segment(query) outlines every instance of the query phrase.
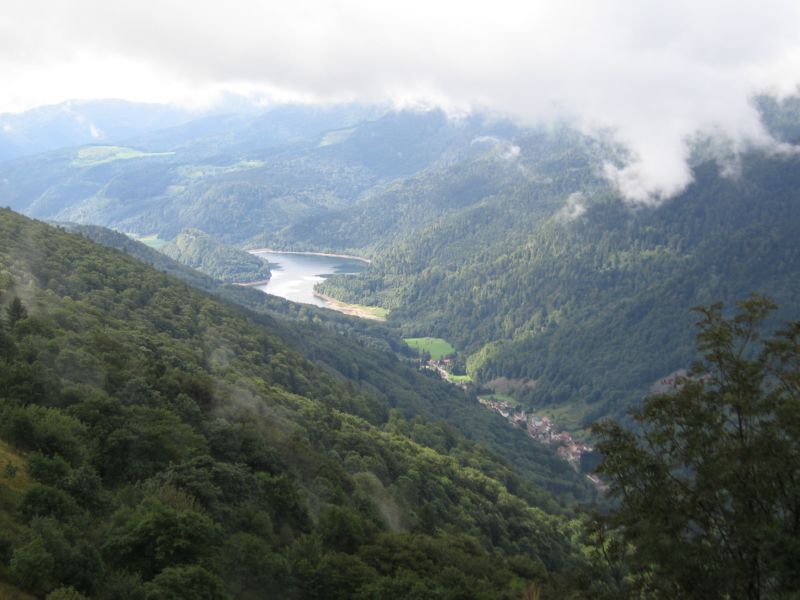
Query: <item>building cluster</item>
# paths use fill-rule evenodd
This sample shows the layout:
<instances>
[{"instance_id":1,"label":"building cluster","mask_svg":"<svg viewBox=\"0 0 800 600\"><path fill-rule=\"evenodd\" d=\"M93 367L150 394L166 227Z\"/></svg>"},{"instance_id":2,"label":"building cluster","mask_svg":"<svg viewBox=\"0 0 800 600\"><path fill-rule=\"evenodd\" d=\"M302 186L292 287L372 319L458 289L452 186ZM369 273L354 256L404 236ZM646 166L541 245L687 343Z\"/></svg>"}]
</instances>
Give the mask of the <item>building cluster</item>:
<instances>
[{"instance_id":1,"label":"building cluster","mask_svg":"<svg viewBox=\"0 0 800 600\"><path fill-rule=\"evenodd\" d=\"M527 414L524 410L519 410L506 400L496 400L485 397L479 397L479 401L486 406L502 415L513 424L526 429L529 435L541 443L556 447L557 454L577 470L580 466L580 460L582 455L593 450L592 446L584 442L574 439L571 433L564 431L559 431L555 423L550 417L531 414Z\"/></svg>"}]
</instances>

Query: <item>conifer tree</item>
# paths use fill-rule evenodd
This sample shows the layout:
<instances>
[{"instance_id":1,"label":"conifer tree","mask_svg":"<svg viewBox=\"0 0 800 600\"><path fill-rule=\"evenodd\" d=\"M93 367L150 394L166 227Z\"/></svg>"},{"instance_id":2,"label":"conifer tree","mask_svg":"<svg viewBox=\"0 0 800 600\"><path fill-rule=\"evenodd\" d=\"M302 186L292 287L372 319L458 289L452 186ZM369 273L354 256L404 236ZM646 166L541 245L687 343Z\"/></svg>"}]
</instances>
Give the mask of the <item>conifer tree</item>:
<instances>
[{"instance_id":1,"label":"conifer tree","mask_svg":"<svg viewBox=\"0 0 800 600\"><path fill-rule=\"evenodd\" d=\"M7 308L6 310L8 327L12 329L17 322L27 317L27 310L19 298L15 297Z\"/></svg>"}]
</instances>

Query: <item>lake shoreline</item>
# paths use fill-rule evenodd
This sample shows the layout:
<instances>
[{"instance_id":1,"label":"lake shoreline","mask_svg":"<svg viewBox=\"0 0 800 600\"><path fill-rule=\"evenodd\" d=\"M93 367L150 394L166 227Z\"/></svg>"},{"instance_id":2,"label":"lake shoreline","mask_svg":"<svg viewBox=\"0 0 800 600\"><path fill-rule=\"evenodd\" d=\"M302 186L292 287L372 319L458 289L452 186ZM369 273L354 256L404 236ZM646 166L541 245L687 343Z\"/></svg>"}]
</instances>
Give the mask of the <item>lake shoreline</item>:
<instances>
[{"instance_id":1,"label":"lake shoreline","mask_svg":"<svg viewBox=\"0 0 800 600\"><path fill-rule=\"evenodd\" d=\"M359 261L371 265L372 261L366 258L352 255L331 253L304 251L290 251L265 248L259 248L246 251L252 254L266 253L317 256L325 257L346 259Z\"/></svg>"},{"instance_id":2,"label":"lake shoreline","mask_svg":"<svg viewBox=\"0 0 800 600\"><path fill-rule=\"evenodd\" d=\"M314 289L317 284L336 273L353 275L366 269L370 263L369 259L340 254L316 252L276 251L265 249L249 250L252 255L266 258L273 266L271 277L269 281L248 282L246 285L293 302L311 305L339 312L350 316L384 322L388 311L382 308L347 303L319 292Z\"/></svg>"},{"instance_id":3,"label":"lake shoreline","mask_svg":"<svg viewBox=\"0 0 800 600\"><path fill-rule=\"evenodd\" d=\"M328 304L322 308L326 308L351 316L366 319L385 322L387 317L377 315L367 307L363 307L359 305L346 303L329 296L313 291L314 296L322 300Z\"/></svg>"},{"instance_id":4,"label":"lake shoreline","mask_svg":"<svg viewBox=\"0 0 800 600\"><path fill-rule=\"evenodd\" d=\"M236 282L232 284L244 287L251 287L263 285L267 285L270 281L270 279L266 279L262 280L253 281L245 282Z\"/></svg>"}]
</instances>

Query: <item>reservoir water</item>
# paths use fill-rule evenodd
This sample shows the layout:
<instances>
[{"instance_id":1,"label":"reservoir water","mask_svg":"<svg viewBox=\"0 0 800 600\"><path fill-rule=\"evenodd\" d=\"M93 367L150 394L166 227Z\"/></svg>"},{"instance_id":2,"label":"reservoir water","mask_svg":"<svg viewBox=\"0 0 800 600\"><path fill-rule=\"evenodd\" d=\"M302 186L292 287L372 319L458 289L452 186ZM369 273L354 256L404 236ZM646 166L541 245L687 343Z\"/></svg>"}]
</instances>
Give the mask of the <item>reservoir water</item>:
<instances>
[{"instance_id":1,"label":"reservoir water","mask_svg":"<svg viewBox=\"0 0 800 600\"><path fill-rule=\"evenodd\" d=\"M272 274L269 283L256 287L264 292L296 302L331 308L328 302L314 295L313 288L316 283L323 281L332 274L355 274L366 270L369 265L364 261L356 259L300 253L275 252L258 250L251 252L268 260Z\"/></svg>"}]
</instances>

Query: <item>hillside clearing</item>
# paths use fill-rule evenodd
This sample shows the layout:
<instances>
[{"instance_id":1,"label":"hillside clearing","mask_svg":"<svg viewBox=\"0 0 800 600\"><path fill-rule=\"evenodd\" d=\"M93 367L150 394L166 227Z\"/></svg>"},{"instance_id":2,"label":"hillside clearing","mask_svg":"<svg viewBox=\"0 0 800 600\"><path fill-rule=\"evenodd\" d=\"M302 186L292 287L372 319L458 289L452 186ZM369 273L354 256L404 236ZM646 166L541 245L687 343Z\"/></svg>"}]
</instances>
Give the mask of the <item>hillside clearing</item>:
<instances>
[{"instance_id":1,"label":"hillside clearing","mask_svg":"<svg viewBox=\"0 0 800 600\"><path fill-rule=\"evenodd\" d=\"M455 354L455 348L448 342L441 338L425 337L419 338L404 338L405 343L410 347L422 352L427 352L433 360L440 360L449 355Z\"/></svg>"}]
</instances>

